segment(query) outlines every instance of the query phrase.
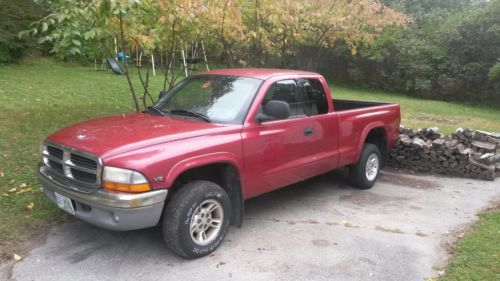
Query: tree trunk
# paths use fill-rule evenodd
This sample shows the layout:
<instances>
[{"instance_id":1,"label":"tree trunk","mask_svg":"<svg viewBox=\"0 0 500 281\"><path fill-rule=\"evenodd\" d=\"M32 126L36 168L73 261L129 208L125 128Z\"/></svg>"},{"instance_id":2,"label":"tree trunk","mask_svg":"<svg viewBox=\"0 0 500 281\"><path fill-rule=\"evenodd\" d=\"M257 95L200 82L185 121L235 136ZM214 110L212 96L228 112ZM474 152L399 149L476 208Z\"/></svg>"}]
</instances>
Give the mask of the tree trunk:
<instances>
[{"instance_id":1,"label":"tree trunk","mask_svg":"<svg viewBox=\"0 0 500 281\"><path fill-rule=\"evenodd\" d=\"M121 12L120 15L119 19L120 25L121 46L121 47L123 55L123 59L124 71L130 90L136 111L139 113L140 109L136 94L135 89L131 80L130 75L128 70L128 66L126 58L125 47L125 42L124 25L123 20Z\"/></svg>"}]
</instances>

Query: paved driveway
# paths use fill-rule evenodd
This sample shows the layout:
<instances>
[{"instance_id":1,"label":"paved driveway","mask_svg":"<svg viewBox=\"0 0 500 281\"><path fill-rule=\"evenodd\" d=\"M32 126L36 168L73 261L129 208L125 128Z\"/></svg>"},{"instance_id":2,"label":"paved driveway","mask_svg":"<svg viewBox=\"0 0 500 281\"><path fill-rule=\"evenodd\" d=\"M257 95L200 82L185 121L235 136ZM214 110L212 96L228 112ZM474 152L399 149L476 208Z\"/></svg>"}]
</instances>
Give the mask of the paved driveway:
<instances>
[{"instance_id":1,"label":"paved driveway","mask_svg":"<svg viewBox=\"0 0 500 281\"><path fill-rule=\"evenodd\" d=\"M80 222L74 222L56 227L50 232L45 243L34 250L13 268L11 278L17 280L260 280L422 280L437 274L436 267L443 265L447 257L445 243L468 224L476 219L476 214L493 200L500 199L500 180L493 182L402 174L392 171L386 171L372 190L363 191L348 187L340 174L327 174L254 199L247 202L243 228L231 228L225 242L213 255L193 261L181 260L165 249L158 229L152 229L122 233L103 230Z\"/></svg>"}]
</instances>

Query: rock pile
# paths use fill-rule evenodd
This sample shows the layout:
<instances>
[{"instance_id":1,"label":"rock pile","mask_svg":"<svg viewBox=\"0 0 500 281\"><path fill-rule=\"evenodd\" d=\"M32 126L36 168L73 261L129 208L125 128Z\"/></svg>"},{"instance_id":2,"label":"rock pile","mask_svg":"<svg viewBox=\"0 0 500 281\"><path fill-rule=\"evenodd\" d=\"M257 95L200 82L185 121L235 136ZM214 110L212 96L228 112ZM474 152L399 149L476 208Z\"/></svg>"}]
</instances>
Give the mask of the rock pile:
<instances>
[{"instance_id":1,"label":"rock pile","mask_svg":"<svg viewBox=\"0 0 500 281\"><path fill-rule=\"evenodd\" d=\"M428 128L413 130L402 126L400 129L399 141L395 148L389 152L388 165L391 166L421 172L428 172L463 177L478 178L488 180L495 180L496 176L500 176L500 133L492 133L478 130L474 132L471 128L459 128L451 137L440 135L438 128Z\"/></svg>"}]
</instances>

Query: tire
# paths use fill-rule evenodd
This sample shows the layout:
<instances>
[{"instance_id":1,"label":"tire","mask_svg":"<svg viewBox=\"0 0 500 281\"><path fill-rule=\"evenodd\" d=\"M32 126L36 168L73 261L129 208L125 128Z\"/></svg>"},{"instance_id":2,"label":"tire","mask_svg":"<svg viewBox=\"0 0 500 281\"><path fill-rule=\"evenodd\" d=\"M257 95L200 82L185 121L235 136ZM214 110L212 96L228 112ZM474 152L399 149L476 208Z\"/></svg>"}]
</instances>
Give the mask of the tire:
<instances>
[{"instance_id":1,"label":"tire","mask_svg":"<svg viewBox=\"0 0 500 281\"><path fill-rule=\"evenodd\" d=\"M231 204L228 194L217 184L207 181L200 181L191 182L183 186L175 193L166 207L162 224L162 232L165 243L169 249L179 256L188 259L198 258L212 253L222 242L228 230L231 217Z\"/></svg>"},{"instance_id":2,"label":"tire","mask_svg":"<svg viewBox=\"0 0 500 281\"><path fill-rule=\"evenodd\" d=\"M349 181L351 185L360 189L368 189L372 187L376 181L378 177L382 163L382 158L379 150L377 146L370 143L366 143L363 148L359 161L354 165L350 167L349 172ZM367 165L370 165L371 169L371 172L368 172Z\"/></svg>"}]
</instances>

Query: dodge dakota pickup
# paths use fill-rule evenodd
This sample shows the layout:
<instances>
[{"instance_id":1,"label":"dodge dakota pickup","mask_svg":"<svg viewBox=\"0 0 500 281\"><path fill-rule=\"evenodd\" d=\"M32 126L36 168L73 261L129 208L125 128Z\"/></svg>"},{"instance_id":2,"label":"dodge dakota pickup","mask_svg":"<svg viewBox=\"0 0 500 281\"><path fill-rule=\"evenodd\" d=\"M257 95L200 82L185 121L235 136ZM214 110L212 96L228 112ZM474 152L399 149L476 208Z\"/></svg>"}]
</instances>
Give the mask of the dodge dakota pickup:
<instances>
[{"instance_id":1,"label":"dodge dakota pickup","mask_svg":"<svg viewBox=\"0 0 500 281\"><path fill-rule=\"evenodd\" d=\"M244 214L244 202L248 199L338 168L347 168L350 183L357 188L366 189L374 185L388 149L395 145L400 124L400 107L396 104L341 100L332 100L328 85L322 76L313 72L269 69L228 69L209 71L194 75L180 82L168 92L162 92L156 104L142 112L106 117L76 124L56 132L48 137L41 146L41 162L38 168L39 180L47 197L61 208L86 222L106 229L122 231L152 227L160 225L165 243L170 250L183 258L197 258L213 252L222 242L230 225L241 227Z\"/></svg>"}]
</instances>

